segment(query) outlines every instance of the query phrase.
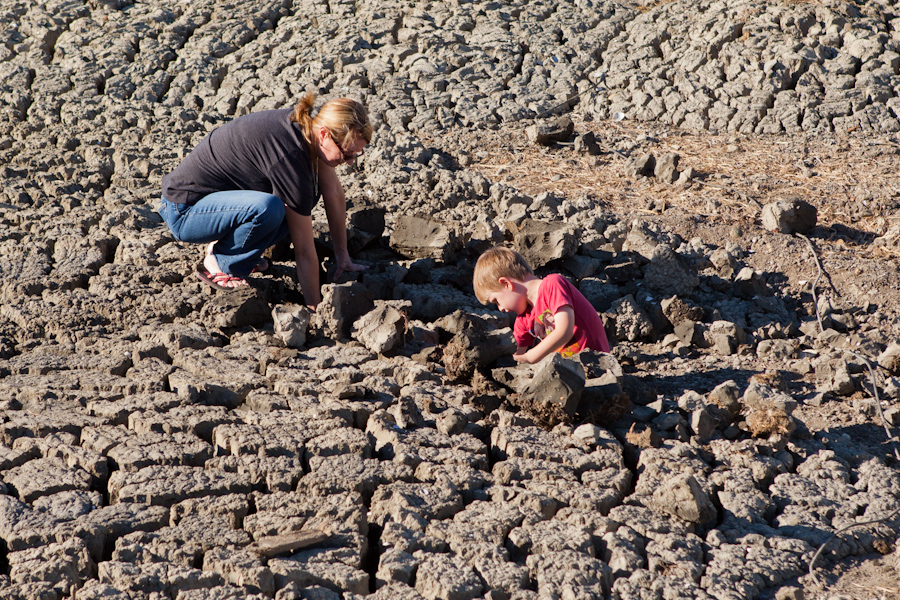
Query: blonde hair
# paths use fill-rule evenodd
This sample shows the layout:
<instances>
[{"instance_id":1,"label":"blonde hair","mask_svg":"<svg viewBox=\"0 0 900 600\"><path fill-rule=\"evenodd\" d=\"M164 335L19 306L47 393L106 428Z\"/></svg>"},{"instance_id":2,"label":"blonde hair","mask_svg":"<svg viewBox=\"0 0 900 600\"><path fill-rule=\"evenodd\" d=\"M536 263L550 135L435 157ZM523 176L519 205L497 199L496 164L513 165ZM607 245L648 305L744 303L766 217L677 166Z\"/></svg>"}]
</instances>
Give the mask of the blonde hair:
<instances>
[{"instance_id":1,"label":"blonde hair","mask_svg":"<svg viewBox=\"0 0 900 600\"><path fill-rule=\"evenodd\" d=\"M506 277L523 281L534 275L532 268L520 254L506 247L496 246L483 253L476 262L473 278L473 285L476 296L480 302L487 305L487 299L490 292L499 291L502 287L499 282L499 278Z\"/></svg>"},{"instance_id":2,"label":"blonde hair","mask_svg":"<svg viewBox=\"0 0 900 600\"><path fill-rule=\"evenodd\" d=\"M296 104L291 115L291 121L298 123L311 151L310 156L315 165L317 154L313 151L317 146L316 129L323 126L327 129L333 140L340 148L346 148L351 146L360 138L364 139L367 144L371 142L373 131L366 108L360 102L347 98L339 98L330 100L321 107L315 117L311 116L316 94L307 91Z\"/></svg>"}]
</instances>

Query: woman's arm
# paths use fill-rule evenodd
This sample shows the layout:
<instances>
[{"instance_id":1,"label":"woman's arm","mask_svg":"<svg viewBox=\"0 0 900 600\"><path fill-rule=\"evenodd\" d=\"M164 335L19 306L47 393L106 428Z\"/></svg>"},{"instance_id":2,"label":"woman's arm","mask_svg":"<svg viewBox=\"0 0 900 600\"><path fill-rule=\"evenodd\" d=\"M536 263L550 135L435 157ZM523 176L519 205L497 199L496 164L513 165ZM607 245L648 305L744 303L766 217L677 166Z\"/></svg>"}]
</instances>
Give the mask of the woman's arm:
<instances>
[{"instance_id":1,"label":"woman's arm","mask_svg":"<svg viewBox=\"0 0 900 600\"><path fill-rule=\"evenodd\" d=\"M337 269L334 276L335 281L344 271L358 271L363 270L367 267L353 263L348 251L347 242L346 207L346 197L342 186L334 168L325 164L319 160L319 183L334 249L337 263Z\"/></svg>"},{"instance_id":2,"label":"woman's arm","mask_svg":"<svg viewBox=\"0 0 900 600\"><path fill-rule=\"evenodd\" d=\"M569 305L563 305L554 315L554 330L550 333L538 344L533 348L524 353L517 353L512 356L516 361L533 364L538 362L548 355L562 348L572 337L574 330L574 308Z\"/></svg>"},{"instance_id":3,"label":"woman's arm","mask_svg":"<svg viewBox=\"0 0 900 600\"><path fill-rule=\"evenodd\" d=\"M302 215L289 208L285 211L289 230L294 249L298 281L306 303L313 311L321 300L319 281L319 271L318 258L315 250L314 235L312 224L312 217Z\"/></svg>"}]
</instances>

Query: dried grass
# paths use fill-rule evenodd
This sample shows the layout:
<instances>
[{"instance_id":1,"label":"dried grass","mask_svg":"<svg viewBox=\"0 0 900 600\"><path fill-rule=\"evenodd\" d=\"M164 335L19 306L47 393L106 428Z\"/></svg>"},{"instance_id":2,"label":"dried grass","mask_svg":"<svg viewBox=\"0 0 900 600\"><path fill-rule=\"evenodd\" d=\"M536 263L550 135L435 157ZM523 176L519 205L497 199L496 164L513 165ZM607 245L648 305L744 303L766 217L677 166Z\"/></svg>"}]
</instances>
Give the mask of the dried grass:
<instances>
[{"instance_id":1,"label":"dried grass","mask_svg":"<svg viewBox=\"0 0 900 600\"><path fill-rule=\"evenodd\" d=\"M593 131L604 152L599 156L575 154L570 145L548 148L529 143L525 135L526 122L505 124L495 131L479 130L459 133L461 146L469 151L473 168L495 182L506 183L532 196L548 191L572 200L588 198L596 205L620 215L659 214L658 207L666 207L663 214L700 215L734 227L758 226L761 206L788 196L799 196L818 208L818 223L830 235L818 242L824 257L831 253L853 257L892 258L900 256L900 249L874 245L870 242L899 220L886 209L900 193L900 146L888 138L833 134L771 135L714 134L677 129L656 123L597 121L584 121L572 116L577 134ZM657 157L672 151L680 155L679 169L694 168L695 180L683 187L663 184L654 178L632 178L625 173L627 161L650 150Z\"/></svg>"},{"instance_id":2,"label":"dried grass","mask_svg":"<svg viewBox=\"0 0 900 600\"><path fill-rule=\"evenodd\" d=\"M745 414L745 419L747 426L754 437L767 437L773 435L787 435L791 433L793 429L793 423L790 416L782 410L772 407L755 407L747 410Z\"/></svg>"}]
</instances>

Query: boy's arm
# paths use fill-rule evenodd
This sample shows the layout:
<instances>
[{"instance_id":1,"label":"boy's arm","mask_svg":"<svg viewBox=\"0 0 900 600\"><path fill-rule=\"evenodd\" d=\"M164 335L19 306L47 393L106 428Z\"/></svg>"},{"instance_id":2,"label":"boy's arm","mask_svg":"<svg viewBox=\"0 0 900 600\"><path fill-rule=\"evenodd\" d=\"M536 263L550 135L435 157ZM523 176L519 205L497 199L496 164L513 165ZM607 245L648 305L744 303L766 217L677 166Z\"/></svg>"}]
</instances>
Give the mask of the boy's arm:
<instances>
[{"instance_id":1,"label":"boy's arm","mask_svg":"<svg viewBox=\"0 0 900 600\"><path fill-rule=\"evenodd\" d=\"M563 305L554 315L554 330L549 334L538 344L526 352L522 352L523 348L519 347L513 357L516 361L535 364L551 353L560 349L571 339L574 331L574 308L570 305Z\"/></svg>"}]
</instances>

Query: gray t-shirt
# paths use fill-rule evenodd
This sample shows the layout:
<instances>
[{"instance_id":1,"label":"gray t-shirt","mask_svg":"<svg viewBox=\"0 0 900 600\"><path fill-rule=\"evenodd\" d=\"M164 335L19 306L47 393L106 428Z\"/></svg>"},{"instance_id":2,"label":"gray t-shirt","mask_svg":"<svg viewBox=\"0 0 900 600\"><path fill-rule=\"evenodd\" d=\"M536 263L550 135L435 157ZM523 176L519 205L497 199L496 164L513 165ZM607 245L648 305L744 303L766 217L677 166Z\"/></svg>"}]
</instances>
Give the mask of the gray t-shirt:
<instances>
[{"instance_id":1,"label":"gray t-shirt","mask_svg":"<svg viewBox=\"0 0 900 600\"><path fill-rule=\"evenodd\" d=\"M180 164L176 169L162 178L162 196L171 202L192 204L209 193L232 190L254 190L272 194L280 198L286 206L302 215L309 216L318 198L307 144L298 125L290 121L291 109L280 109L249 114L238 118L212 131Z\"/></svg>"}]
</instances>

